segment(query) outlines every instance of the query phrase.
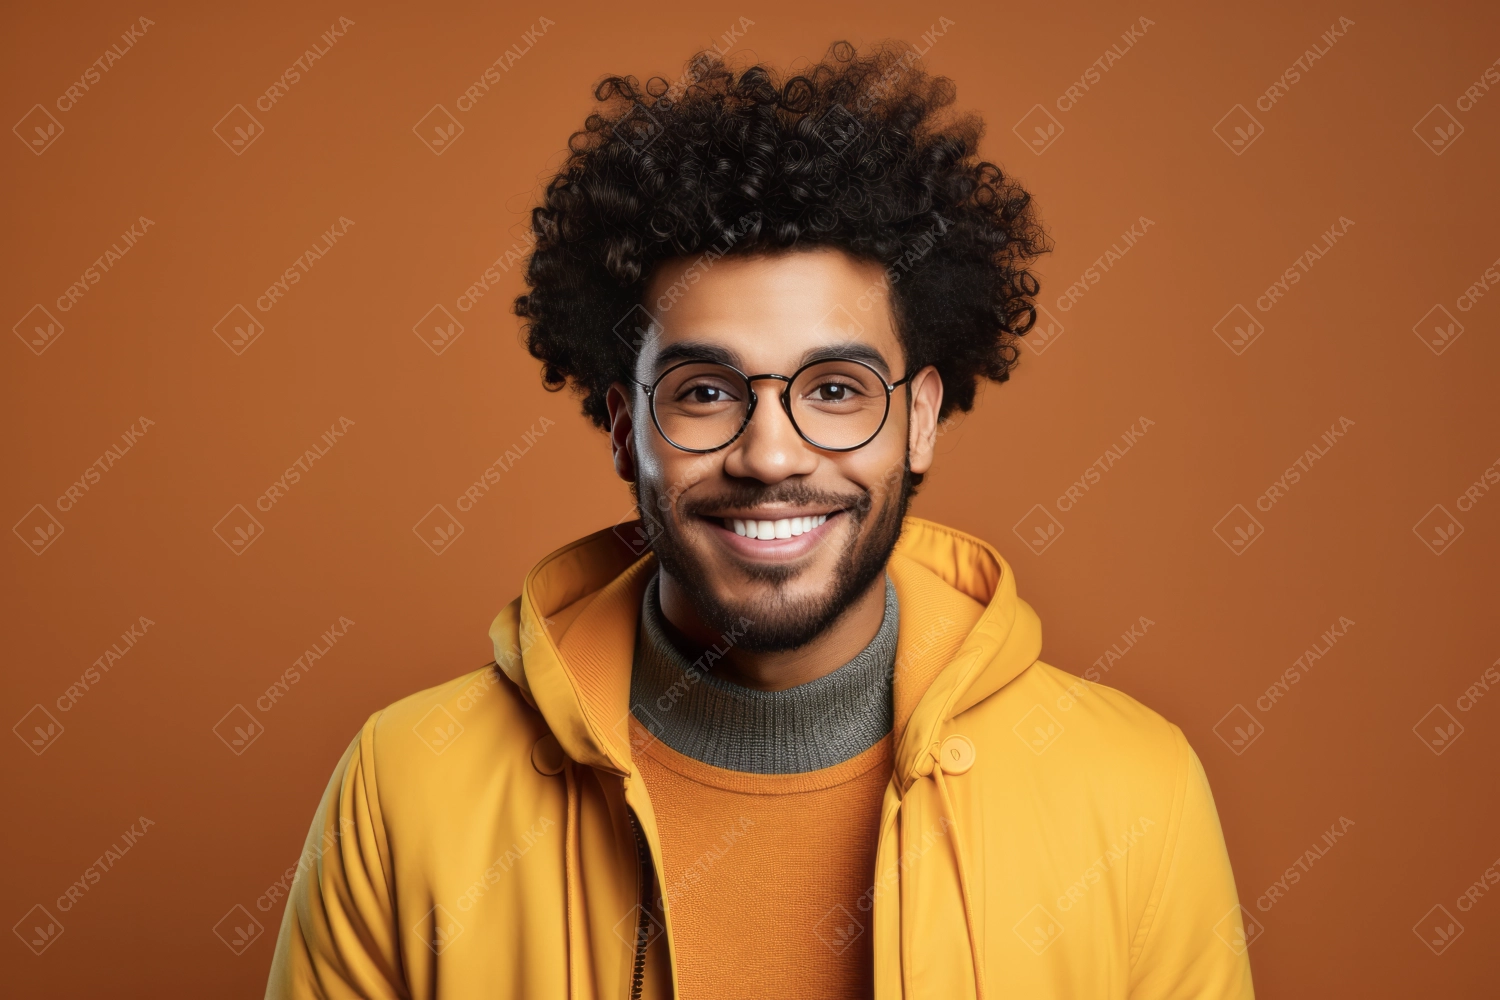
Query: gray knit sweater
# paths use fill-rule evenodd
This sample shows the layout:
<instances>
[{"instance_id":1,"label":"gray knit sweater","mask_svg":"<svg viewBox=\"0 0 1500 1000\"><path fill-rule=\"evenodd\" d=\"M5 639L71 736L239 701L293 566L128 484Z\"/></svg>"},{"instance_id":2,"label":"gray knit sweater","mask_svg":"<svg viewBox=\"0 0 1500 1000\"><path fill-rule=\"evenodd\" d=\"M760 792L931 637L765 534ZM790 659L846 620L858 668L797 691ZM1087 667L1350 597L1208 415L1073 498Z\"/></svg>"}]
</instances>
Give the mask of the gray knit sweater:
<instances>
[{"instance_id":1,"label":"gray knit sweater","mask_svg":"<svg viewBox=\"0 0 1500 1000\"><path fill-rule=\"evenodd\" d=\"M723 638L695 662L689 662L675 643L682 635L664 618L659 605L658 578L652 577L644 594L631 680L632 711L638 720L673 750L706 764L734 771L769 774L803 773L830 767L856 756L882 739L892 728L892 679L897 643L898 604L894 587L887 577L884 616L875 638L856 658L817 680L781 691L767 692L744 687L715 676L713 664L729 645Z\"/></svg>"}]
</instances>

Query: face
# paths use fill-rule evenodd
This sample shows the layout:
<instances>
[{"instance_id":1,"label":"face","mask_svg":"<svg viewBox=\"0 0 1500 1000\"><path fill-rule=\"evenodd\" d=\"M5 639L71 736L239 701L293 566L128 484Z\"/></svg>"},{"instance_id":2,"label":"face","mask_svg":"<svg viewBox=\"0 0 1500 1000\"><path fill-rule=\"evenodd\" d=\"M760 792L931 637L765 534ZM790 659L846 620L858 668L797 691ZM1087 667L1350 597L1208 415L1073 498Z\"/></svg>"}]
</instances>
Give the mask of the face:
<instances>
[{"instance_id":1,"label":"face","mask_svg":"<svg viewBox=\"0 0 1500 1000\"><path fill-rule=\"evenodd\" d=\"M635 378L648 385L675 363L702 359L725 361L749 376L770 373L790 376L810 361L836 355L864 360L889 384L911 375L910 383L892 390L888 417L872 441L853 451L827 451L801 438L780 398L788 383L769 379L752 382L757 398L749 424L731 445L705 454L686 452L668 442L653 421L646 389L617 383L608 396L616 469L633 483L663 571L674 579L705 626L719 632L746 618L756 623L741 645L761 652L799 648L823 631L879 577L899 535L913 473L925 473L931 464L942 386L934 368L907 373L882 268L830 248L763 256L719 259L707 269L691 260L668 261L658 269L645 298L660 327L640 352ZM793 411L809 436L846 416L873 384L853 385L834 368L819 368L819 375L793 386ZM695 424L743 405L744 387L706 377L672 390ZM672 403L658 400L659 416ZM886 393L875 383L880 407Z\"/></svg>"}]
</instances>

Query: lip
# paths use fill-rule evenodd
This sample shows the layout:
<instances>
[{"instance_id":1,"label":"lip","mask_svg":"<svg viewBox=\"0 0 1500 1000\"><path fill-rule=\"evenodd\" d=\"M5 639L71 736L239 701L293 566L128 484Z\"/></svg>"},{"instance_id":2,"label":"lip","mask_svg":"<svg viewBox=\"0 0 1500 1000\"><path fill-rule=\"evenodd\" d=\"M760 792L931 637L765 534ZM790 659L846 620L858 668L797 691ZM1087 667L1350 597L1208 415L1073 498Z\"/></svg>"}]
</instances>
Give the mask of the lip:
<instances>
[{"instance_id":1,"label":"lip","mask_svg":"<svg viewBox=\"0 0 1500 1000\"><path fill-rule=\"evenodd\" d=\"M753 514L755 520L776 519L782 517L809 516L827 514L827 520L812 529L794 537L782 539L752 539L738 534L733 530L724 527L721 518L737 516L732 514L703 515L701 519L720 543L740 557L751 561L786 562L802 557L821 545L829 532L840 525L845 514L843 510L774 511L775 517L770 518L771 511L759 507ZM741 519L750 519L740 514Z\"/></svg>"}]
</instances>

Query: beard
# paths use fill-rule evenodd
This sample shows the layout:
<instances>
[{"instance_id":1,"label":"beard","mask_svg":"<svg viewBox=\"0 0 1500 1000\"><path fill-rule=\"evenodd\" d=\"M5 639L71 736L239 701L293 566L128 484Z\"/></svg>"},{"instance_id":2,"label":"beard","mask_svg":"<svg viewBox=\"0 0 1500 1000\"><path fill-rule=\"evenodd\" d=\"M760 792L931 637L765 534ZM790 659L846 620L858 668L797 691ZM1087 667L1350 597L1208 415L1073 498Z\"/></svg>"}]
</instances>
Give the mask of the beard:
<instances>
[{"instance_id":1,"label":"beard","mask_svg":"<svg viewBox=\"0 0 1500 1000\"><path fill-rule=\"evenodd\" d=\"M801 648L826 630L869 588L882 573L899 538L914 484L905 458L899 489L889 494L877 510L875 496L867 489L855 494L835 494L786 483L765 487L739 483L717 495L682 499L675 510L653 482L637 482L637 505L662 570L676 579L698 618L714 632L742 631L737 644L751 652L781 652ZM700 511L730 507L751 507L765 503L840 507L851 524L832 575L832 585L823 597L812 601L787 595L784 586L802 571L791 565L741 564L740 569L752 580L772 585L774 593L769 599L720 599L710 571L684 542L681 524L697 517Z\"/></svg>"}]
</instances>

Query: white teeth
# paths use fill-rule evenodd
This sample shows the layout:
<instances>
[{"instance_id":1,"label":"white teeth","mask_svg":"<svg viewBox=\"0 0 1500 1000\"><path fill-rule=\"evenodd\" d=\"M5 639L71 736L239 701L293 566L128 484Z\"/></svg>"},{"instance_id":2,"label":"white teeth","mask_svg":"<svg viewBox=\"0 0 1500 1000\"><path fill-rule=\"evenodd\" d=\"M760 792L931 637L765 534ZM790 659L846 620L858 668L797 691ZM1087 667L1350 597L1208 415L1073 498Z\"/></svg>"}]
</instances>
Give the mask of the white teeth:
<instances>
[{"instance_id":1,"label":"white teeth","mask_svg":"<svg viewBox=\"0 0 1500 1000\"><path fill-rule=\"evenodd\" d=\"M736 518L721 518L724 527L743 537L763 539L778 539L794 537L809 532L826 522L829 515L819 515L773 520L744 520Z\"/></svg>"}]
</instances>

